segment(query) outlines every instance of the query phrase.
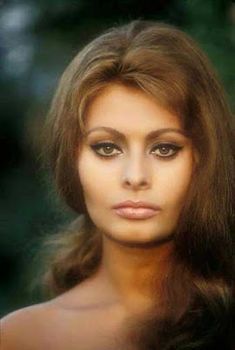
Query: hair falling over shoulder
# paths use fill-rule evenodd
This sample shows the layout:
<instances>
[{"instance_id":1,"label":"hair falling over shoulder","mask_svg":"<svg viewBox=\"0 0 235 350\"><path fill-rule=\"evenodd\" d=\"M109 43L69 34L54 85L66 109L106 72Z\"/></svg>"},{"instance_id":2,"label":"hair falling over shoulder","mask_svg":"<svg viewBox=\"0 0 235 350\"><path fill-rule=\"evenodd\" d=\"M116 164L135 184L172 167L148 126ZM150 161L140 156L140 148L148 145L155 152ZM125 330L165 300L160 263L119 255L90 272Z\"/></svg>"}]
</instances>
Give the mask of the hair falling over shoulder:
<instances>
[{"instance_id":1,"label":"hair falling over shoulder","mask_svg":"<svg viewBox=\"0 0 235 350\"><path fill-rule=\"evenodd\" d=\"M172 25L151 21L136 20L118 27L114 27L102 34L84 47L73 60L63 74L53 100L45 126L45 149L46 163L55 181L57 191L71 209L77 213L78 219L49 242L52 251L48 264L44 282L52 294L59 294L69 289L94 273L99 264L102 251L100 239L87 213L81 186L75 164L79 151L79 143L82 139L87 109L92 99L113 82L137 88L152 96L167 109L176 113L182 121L191 138L198 155L198 161L186 201L182 210L174 237L174 264L162 287L162 312L160 317L157 309L140 319L130 323L129 339L138 349L145 350L149 349L166 350L201 349L211 350L219 349L230 350L235 348L235 342L233 329L235 322L235 288L234 284L235 270L235 136L234 119L226 101L224 92L207 58L191 37Z\"/></svg>"}]
</instances>

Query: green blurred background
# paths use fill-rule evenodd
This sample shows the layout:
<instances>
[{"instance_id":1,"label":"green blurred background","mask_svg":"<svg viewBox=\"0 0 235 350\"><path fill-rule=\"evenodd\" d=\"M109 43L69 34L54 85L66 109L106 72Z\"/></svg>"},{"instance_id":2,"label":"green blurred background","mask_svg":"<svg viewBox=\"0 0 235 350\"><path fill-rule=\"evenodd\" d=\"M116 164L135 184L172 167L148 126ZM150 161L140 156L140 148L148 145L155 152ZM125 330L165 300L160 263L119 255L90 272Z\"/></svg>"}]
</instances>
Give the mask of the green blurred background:
<instances>
[{"instance_id":1,"label":"green blurred background","mask_svg":"<svg viewBox=\"0 0 235 350\"><path fill-rule=\"evenodd\" d=\"M226 90L228 100L233 111L235 110L235 71L234 67L235 55L235 3L231 0L108 0L101 1L95 0L9 0L0 2L0 85L1 89L0 138L1 175L0 190L0 228L0 317L13 310L44 300L38 286L32 290L31 286L39 270L40 261L35 259L41 242L46 235L56 229L57 225L71 219L73 214L68 211L59 210L50 193L40 162L40 131L59 77L67 65L81 47L108 27L124 23L134 19L159 19L177 25L193 36L208 55L217 70L220 79Z\"/></svg>"}]
</instances>

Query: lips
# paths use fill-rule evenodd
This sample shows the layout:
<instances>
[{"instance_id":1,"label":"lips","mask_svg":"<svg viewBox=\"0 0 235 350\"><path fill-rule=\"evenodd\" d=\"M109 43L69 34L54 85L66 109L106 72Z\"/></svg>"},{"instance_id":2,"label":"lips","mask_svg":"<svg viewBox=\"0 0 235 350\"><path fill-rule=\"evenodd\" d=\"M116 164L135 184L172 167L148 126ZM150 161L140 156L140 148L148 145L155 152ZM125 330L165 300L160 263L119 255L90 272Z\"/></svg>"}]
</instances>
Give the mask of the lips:
<instances>
[{"instance_id":1,"label":"lips","mask_svg":"<svg viewBox=\"0 0 235 350\"><path fill-rule=\"evenodd\" d=\"M147 202L141 201L135 202L130 200L126 200L128 201L125 201L113 206L114 209L123 208L123 207L134 208L147 208L155 210L159 210L162 209L158 206L154 204Z\"/></svg>"},{"instance_id":2,"label":"lips","mask_svg":"<svg viewBox=\"0 0 235 350\"><path fill-rule=\"evenodd\" d=\"M156 215L160 210L161 208L157 206L150 203L144 202L140 202L126 201L116 205L113 207L115 210L116 214L122 217L130 219L146 219Z\"/></svg>"}]
</instances>

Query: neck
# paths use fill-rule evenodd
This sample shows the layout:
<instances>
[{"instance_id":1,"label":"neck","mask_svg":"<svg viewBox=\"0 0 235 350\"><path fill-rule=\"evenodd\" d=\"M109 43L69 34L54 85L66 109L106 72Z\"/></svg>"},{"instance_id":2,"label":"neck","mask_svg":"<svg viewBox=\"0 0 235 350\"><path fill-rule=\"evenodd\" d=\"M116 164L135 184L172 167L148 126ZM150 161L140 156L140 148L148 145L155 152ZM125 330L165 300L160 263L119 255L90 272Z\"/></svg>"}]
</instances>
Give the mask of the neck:
<instances>
[{"instance_id":1,"label":"neck","mask_svg":"<svg viewBox=\"0 0 235 350\"><path fill-rule=\"evenodd\" d=\"M99 271L99 275L110 287L124 306L132 309L138 307L140 308L151 305L153 301L153 296L156 297L160 289L162 280L167 274L169 267L170 257L173 245L171 240L167 242L147 248L139 247L132 247L120 244L103 236L103 251L102 260Z\"/></svg>"}]
</instances>

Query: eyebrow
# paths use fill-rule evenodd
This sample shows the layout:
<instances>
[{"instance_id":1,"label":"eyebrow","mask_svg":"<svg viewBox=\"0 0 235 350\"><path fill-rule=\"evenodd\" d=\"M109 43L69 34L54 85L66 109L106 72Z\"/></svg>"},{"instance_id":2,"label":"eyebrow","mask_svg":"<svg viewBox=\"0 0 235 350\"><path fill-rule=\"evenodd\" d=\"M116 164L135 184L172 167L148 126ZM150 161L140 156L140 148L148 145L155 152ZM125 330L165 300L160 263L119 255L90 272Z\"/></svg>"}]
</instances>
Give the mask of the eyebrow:
<instances>
[{"instance_id":1,"label":"eyebrow","mask_svg":"<svg viewBox=\"0 0 235 350\"><path fill-rule=\"evenodd\" d=\"M154 130L147 134L146 136L146 140L148 141L163 134L163 133L167 133L172 132L179 133L184 136L187 137L189 137L188 133L184 130L183 129L171 128L163 128L155 130ZM92 132L100 130L103 130L113 134L119 139L125 139L125 135L119 131L115 129L110 127L100 126L101 127L96 127L91 129L86 132L85 131L84 137L86 137Z\"/></svg>"}]
</instances>

